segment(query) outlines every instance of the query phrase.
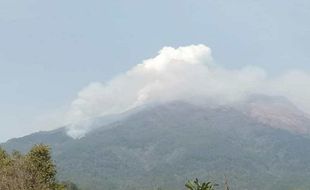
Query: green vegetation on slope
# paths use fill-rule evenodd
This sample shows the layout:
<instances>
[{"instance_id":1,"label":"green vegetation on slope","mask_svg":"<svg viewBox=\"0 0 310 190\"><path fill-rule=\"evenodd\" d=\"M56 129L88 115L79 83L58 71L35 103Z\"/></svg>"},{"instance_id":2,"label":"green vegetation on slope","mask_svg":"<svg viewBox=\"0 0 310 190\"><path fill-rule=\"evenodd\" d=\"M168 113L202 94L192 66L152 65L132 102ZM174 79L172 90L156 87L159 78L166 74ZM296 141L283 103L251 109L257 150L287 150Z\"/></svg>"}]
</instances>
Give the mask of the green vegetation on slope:
<instances>
[{"instance_id":1,"label":"green vegetation on slope","mask_svg":"<svg viewBox=\"0 0 310 190\"><path fill-rule=\"evenodd\" d=\"M72 139L66 135L64 130L38 133L26 137L11 140L3 145L9 151L16 149L27 152L34 143L43 143L51 145L53 149L53 157L57 163L58 179L73 181L84 190L109 190L128 190L161 188L165 190L183 188L184 181L195 176L217 182L223 180L223 175L228 175L231 189L268 190L309 190L310 166L310 141L309 137L279 129L271 128L248 117L237 110L226 108L214 109L179 103L151 108L135 114L126 119L115 123L108 127L99 128L80 139Z\"/></svg>"}]
</instances>

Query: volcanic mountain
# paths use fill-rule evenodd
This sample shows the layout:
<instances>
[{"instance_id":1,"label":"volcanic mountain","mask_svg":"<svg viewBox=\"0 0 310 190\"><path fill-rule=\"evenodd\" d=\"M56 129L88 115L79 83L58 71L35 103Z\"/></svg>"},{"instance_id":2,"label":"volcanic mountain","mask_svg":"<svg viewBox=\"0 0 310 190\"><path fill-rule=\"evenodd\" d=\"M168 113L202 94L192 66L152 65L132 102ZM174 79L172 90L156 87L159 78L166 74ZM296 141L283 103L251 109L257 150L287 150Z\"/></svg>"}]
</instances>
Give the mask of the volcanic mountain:
<instances>
[{"instance_id":1,"label":"volcanic mountain","mask_svg":"<svg viewBox=\"0 0 310 190\"><path fill-rule=\"evenodd\" d=\"M310 140L309 136L310 122L308 115L298 109L286 99L280 97L252 96L245 102L229 106L211 106L207 104L194 104L181 101L177 101L149 106L134 111L108 122L102 122L101 127L99 121L105 121L97 118L96 127L82 138L76 139L67 136L65 127L56 130L36 133L20 138L12 139L1 145L8 150L16 149L25 152L33 145L39 143L49 144L52 148L55 161L58 167L60 180L70 180L76 183L83 189L99 190L104 189L152 189L156 188L169 189L175 189L182 188L185 180L193 178L207 179L222 184L224 176L228 178L230 185L233 189L266 190L310 189Z\"/></svg>"}]
</instances>

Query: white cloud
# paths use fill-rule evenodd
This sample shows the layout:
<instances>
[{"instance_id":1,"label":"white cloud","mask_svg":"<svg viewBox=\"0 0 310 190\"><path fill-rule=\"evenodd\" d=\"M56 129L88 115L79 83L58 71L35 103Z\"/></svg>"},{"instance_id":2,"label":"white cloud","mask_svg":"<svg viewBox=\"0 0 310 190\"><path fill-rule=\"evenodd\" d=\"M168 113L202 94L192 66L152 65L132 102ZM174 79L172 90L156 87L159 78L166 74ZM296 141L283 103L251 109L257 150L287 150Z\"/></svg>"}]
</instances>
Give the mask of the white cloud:
<instances>
[{"instance_id":1,"label":"white cloud","mask_svg":"<svg viewBox=\"0 0 310 190\"><path fill-rule=\"evenodd\" d=\"M123 112L143 104L155 102L162 102L176 100L192 100L198 97L209 99L218 104L230 104L236 102L241 101L249 95L255 93L284 96L303 109L310 112L310 90L306 90L310 85L310 75L300 71L294 71L276 78L272 78L268 77L264 70L253 66L248 66L240 69L232 70L226 69L214 63L211 54L210 48L204 45L193 45L179 48L165 47L160 51L156 57L144 61L125 73L105 83L96 82L91 84L79 92L77 98L72 102L71 107L66 115L66 123L72 124L68 129L68 134L74 137L82 137L91 127L90 118Z\"/></svg>"}]
</instances>

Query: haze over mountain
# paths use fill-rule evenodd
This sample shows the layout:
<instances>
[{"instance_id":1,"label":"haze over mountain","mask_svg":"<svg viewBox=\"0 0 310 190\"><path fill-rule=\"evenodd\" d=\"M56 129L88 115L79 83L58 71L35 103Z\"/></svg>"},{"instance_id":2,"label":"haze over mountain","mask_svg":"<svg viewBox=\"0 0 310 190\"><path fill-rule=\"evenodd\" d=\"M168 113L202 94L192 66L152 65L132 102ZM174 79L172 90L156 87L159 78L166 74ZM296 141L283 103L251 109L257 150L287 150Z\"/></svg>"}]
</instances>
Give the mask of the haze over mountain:
<instances>
[{"instance_id":1,"label":"haze over mountain","mask_svg":"<svg viewBox=\"0 0 310 190\"><path fill-rule=\"evenodd\" d=\"M307 189L310 185L306 179L310 177L310 140L309 93L305 86L310 83L309 76L302 72L294 72L275 77L268 76L266 72L259 68L251 66L235 70L224 68L216 64L212 57L210 48L204 45L193 45L178 48L164 47L156 57L147 60L106 83L93 83L82 90L64 115L64 127L55 130L35 133L24 137L10 140L2 145L9 150L17 149L26 152L33 144L42 143L52 145L60 179L73 181L85 189L99 190L103 187L113 189L144 189L160 187L171 189L180 187L187 178L200 177L221 181L224 175L229 176L232 186L237 189L261 189L261 184L264 183L264 189L269 190L298 188Z\"/></svg>"},{"instance_id":2,"label":"haze over mountain","mask_svg":"<svg viewBox=\"0 0 310 190\"><path fill-rule=\"evenodd\" d=\"M239 1L211 0L102 1L98 0L80 1L0 0L0 190L62 189L69 185L74 189L76 183L81 190L171 190L184 189L184 182L198 177L198 181L220 183L214 190L229 189L222 186L226 178L231 190L310 190L310 59L310 0L280 1L261 0ZM33 146L40 143L47 145Z\"/></svg>"},{"instance_id":3,"label":"haze over mountain","mask_svg":"<svg viewBox=\"0 0 310 190\"><path fill-rule=\"evenodd\" d=\"M35 143L44 143L52 145L54 157L59 168L59 178L74 181L84 189L133 189L147 189L160 187L166 189L181 188L185 180L193 177L206 178L220 183L223 179L224 175L228 176L231 186L235 189L247 189L254 190L262 189L271 190L308 189L310 184L307 180L310 176L310 145L309 126L310 120L307 115L298 109L283 97L273 97L262 95L256 95L249 98L241 104L227 105L213 105L208 101L198 104L187 103L183 101L175 101L145 106L117 115L95 119L96 126L83 137L75 139L68 136L65 128L47 132L40 132L21 138L13 139L2 145L9 150L16 149L26 151Z\"/></svg>"},{"instance_id":4,"label":"haze over mountain","mask_svg":"<svg viewBox=\"0 0 310 190\"><path fill-rule=\"evenodd\" d=\"M225 68L228 73L240 71L248 65L263 69L269 78L280 78L279 86L291 86L284 89L280 88L281 95L286 94L293 103L297 102L300 107L305 106L309 108L309 95L310 41L309 32L310 0L283 1L282 2L266 0L254 1L197 0L193 1L186 0L128 1L104 1L92 0L88 1L62 0L45 1L35 0L1 0L0 5L0 87L1 91L0 106L0 142L40 130L55 129L63 124L63 114L79 90L92 82L101 86L108 84L110 79L116 76L121 75L146 59L155 57L157 51L164 47L173 47L186 46L192 44L205 44L212 48L215 64ZM166 81L170 79L167 75Z\"/></svg>"},{"instance_id":5,"label":"haze over mountain","mask_svg":"<svg viewBox=\"0 0 310 190\"><path fill-rule=\"evenodd\" d=\"M68 110L64 115L64 125L67 125L68 135L74 138L81 138L92 129L93 125L91 123L92 118L121 113L140 106L156 103L162 103L179 100L192 103L199 104L200 100L209 102L214 105L227 105L242 104L250 97L260 94L271 96L277 96L284 97L293 104L290 109L295 106L299 109L306 113L310 114L310 91L308 87L310 84L310 75L302 71L291 71L278 76L269 76L263 69L253 66L248 66L238 69L227 69L216 63L213 58L211 53L211 49L205 45L200 44L175 48L171 47L165 47L160 50L157 56L146 60L130 69L126 72L104 83L97 82L93 83L81 90L75 100L73 100ZM277 102L270 101L277 109ZM251 112L259 118L259 113ZM263 111L267 112L264 107L259 107ZM271 117L278 117L274 115Z\"/></svg>"}]
</instances>

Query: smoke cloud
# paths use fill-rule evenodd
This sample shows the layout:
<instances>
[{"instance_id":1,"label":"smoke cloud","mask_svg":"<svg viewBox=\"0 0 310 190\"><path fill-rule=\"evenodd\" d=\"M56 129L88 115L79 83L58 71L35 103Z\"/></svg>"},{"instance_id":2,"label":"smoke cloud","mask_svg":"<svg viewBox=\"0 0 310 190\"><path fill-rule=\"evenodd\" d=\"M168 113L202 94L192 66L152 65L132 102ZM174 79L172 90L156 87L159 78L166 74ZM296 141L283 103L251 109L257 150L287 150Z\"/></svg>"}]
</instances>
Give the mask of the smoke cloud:
<instances>
[{"instance_id":1,"label":"smoke cloud","mask_svg":"<svg viewBox=\"0 0 310 190\"><path fill-rule=\"evenodd\" d=\"M92 127L91 118L121 113L136 107L150 103L180 100L192 101L201 98L212 100L213 104L224 105L240 102L252 94L261 94L283 96L287 98L306 112L310 113L310 75L301 71L292 71L278 77L270 78L263 69L252 66L247 66L243 68L233 70L224 68L216 64L213 60L210 48L204 45L193 45L179 48L166 47L162 48L156 57L148 59L137 65L125 73L118 76L106 83L95 82L86 87L79 92L77 98L72 102L69 110L66 115L66 123L70 124L68 128L68 134L74 138L79 138L84 136Z\"/></svg>"}]
</instances>

